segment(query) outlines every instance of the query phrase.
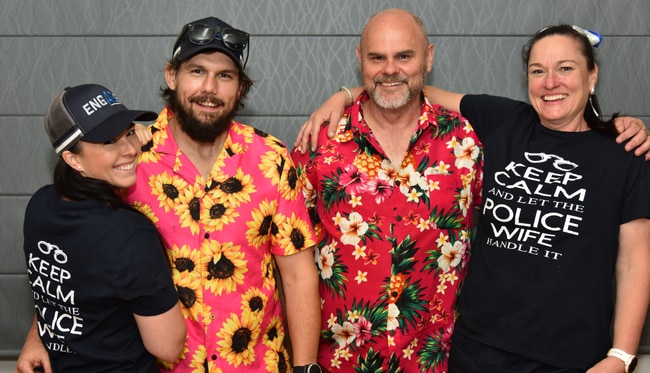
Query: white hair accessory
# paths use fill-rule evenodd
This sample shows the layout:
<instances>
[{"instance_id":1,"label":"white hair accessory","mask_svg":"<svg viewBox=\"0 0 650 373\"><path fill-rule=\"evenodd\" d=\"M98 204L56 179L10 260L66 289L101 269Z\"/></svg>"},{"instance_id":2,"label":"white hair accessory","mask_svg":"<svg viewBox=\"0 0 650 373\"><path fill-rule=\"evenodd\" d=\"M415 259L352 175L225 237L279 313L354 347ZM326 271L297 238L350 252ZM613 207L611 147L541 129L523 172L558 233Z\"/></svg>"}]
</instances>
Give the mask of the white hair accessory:
<instances>
[{"instance_id":1,"label":"white hair accessory","mask_svg":"<svg viewBox=\"0 0 650 373\"><path fill-rule=\"evenodd\" d=\"M595 48L599 46L602 40L602 36L599 34L591 30L587 30L582 28L578 26L572 25L572 28L579 33L587 38L592 46L593 47Z\"/></svg>"}]
</instances>

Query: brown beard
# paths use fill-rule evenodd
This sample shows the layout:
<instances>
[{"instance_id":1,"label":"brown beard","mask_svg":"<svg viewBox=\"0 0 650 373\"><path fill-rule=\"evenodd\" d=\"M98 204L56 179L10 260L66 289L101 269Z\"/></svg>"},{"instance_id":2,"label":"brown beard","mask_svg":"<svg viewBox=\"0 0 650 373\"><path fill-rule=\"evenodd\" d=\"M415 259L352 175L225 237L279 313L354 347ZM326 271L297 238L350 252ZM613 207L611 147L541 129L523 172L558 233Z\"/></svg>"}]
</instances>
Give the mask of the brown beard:
<instances>
[{"instance_id":1,"label":"brown beard","mask_svg":"<svg viewBox=\"0 0 650 373\"><path fill-rule=\"evenodd\" d=\"M212 143L222 134L227 131L237 112L235 108L239 107L238 99L232 109L222 114L209 118L208 121L197 118L193 110L186 110L181 104L175 91L171 95L169 102L170 107L178 123L183 131L192 139L200 143ZM211 96L210 100L215 103L224 106L224 102ZM205 97L198 97L191 99L194 101L205 101Z\"/></svg>"}]
</instances>

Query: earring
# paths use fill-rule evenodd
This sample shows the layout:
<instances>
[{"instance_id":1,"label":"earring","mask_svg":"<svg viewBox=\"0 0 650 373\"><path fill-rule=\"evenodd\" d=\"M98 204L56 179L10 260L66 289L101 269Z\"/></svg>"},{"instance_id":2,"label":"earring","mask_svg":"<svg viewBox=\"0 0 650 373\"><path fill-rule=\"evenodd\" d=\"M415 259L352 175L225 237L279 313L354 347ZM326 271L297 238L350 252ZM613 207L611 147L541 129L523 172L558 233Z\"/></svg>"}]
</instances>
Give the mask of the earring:
<instances>
[{"instance_id":1,"label":"earring","mask_svg":"<svg viewBox=\"0 0 650 373\"><path fill-rule=\"evenodd\" d=\"M602 118L600 112L600 108L597 97L595 94L595 89L590 96L588 98L588 102L591 107L591 109L596 118L597 118L602 121Z\"/></svg>"},{"instance_id":2,"label":"earring","mask_svg":"<svg viewBox=\"0 0 650 373\"><path fill-rule=\"evenodd\" d=\"M591 93L590 91L591 95L593 95L595 94L595 87L592 86L591 89Z\"/></svg>"}]
</instances>

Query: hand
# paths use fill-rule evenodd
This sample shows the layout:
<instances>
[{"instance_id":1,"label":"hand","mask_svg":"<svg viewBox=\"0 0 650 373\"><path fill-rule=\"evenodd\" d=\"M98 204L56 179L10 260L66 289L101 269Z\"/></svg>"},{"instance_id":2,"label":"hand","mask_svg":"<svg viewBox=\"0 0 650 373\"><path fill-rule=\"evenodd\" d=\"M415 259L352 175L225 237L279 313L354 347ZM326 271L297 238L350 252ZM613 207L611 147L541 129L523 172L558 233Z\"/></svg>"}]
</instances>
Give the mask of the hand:
<instances>
[{"instance_id":1,"label":"hand","mask_svg":"<svg viewBox=\"0 0 650 373\"><path fill-rule=\"evenodd\" d=\"M151 142L152 136L151 131L148 130L147 127L139 123L135 123L135 124L134 128L139 141L142 146L146 145L150 140Z\"/></svg>"},{"instance_id":2,"label":"hand","mask_svg":"<svg viewBox=\"0 0 650 373\"><path fill-rule=\"evenodd\" d=\"M343 115L346 105L351 104L347 92L343 91L339 91L326 100L317 110L313 112L308 120L302 126L294 143L294 147L304 155L311 141L311 150L316 152L317 146L317 141L321 126L324 123L329 122L328 131L328 137L333 138L335 134L336 128L340 119Z\"/></svg>"},{"instance_id":3,"label":"hand","mask_svg":"<svg viewBox=\"0 0 650 373\"><path fill-rule=\"evenodd\" d=\"M48 354L39 338L38 342L27 340L18 358L14 373L52 373Z\"/></svg>"},{"instance_id":4,"label":"hand","mask_svg":"<svg viewBox=\"0 0 650 373\"><path fill-rule=\"evenodd\" d=\"M599 362L588 370L586 373L625 373L625 366L623 362L619 359L614 357L607 357Z\"/></svg>"},{"instance_id":5,"label":"hand","mask_svg":"<svg viewBox=\"0 0 650 373\"><path fill-rule=\"evenodd\" d=\"M616 139L616 143L621 143L629 139L629 140L625 146L625 150L629 152L633 150L636 156L640 156L644 154L647 161L650 161L650 132L644 122L639 119L630 117L620 117L615 119L615 125L620 134Z\"/></svg>"},{"instance_id":6,"label":"hand","mask_svg":"<svg viewBox=\"0 0 650 373\"><path fill-rule=\"evenodd\" d=\"M36 320L36 316L34 316L33 320L22 349L17 361L17 364L14 373L52 373L48 354L38 334L38 325Z\"/></svg>"}]
</instances>

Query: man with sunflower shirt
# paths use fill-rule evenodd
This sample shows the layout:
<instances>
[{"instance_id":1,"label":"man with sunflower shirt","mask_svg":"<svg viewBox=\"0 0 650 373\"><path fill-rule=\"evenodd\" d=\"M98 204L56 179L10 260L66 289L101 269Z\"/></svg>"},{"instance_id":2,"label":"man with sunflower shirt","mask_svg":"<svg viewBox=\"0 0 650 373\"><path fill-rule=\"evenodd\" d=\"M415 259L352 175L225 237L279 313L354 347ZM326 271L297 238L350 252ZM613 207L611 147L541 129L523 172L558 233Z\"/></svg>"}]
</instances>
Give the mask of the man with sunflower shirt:
<instances>
[{"instance_id":1,"label":"man with sunflower shirt","mask_svg":"<svg viewBox=\"0 0 650 373\"><path fill-rule=\"evenodd\" d=\"M301 174L306 175L305 192L318 242L317 262L320 272L320 291L323 310L318 364L330 372L446 372L457 297L469 258L470 243L474 235L473 209L479 205L482 179L482 147L470 124L459 114L430 103L422 92L426 75L432 69L433 47L419 18L406 10L388 9L373 16L364 27L357 53L365 90L345 112L333 139L328 138L325 126L320 130L317 149L305 155L294 151L293 156Z\"/></svg>"},{"instance_id":2,"label":"man with sunflower shirt","mask_svg":"<svg viewBox=\"0 0 650 373\"><path fill-rule=\"evenodd\" d=\"M233 119L253 83L244 72L249 35L214 17L193 21L183 28L173 48L173 54L165 69L167 87L162 93L167 105L151 128L152 141L144 147L137 170L137 185L128 190L128 200L153 220L165 240L189 335L185 348L178 361L162 363L162 369L177 372L287 372L292 369L284 342L288 331L293 345L293 365L306 366L316 362L320 317L317 273L312 248L315 244L301 189L302 181L298 176L287 148L277 139ZM274 272L280 270L286 302L287 325L285 325Z\"/></svg>"}]
</instances>

